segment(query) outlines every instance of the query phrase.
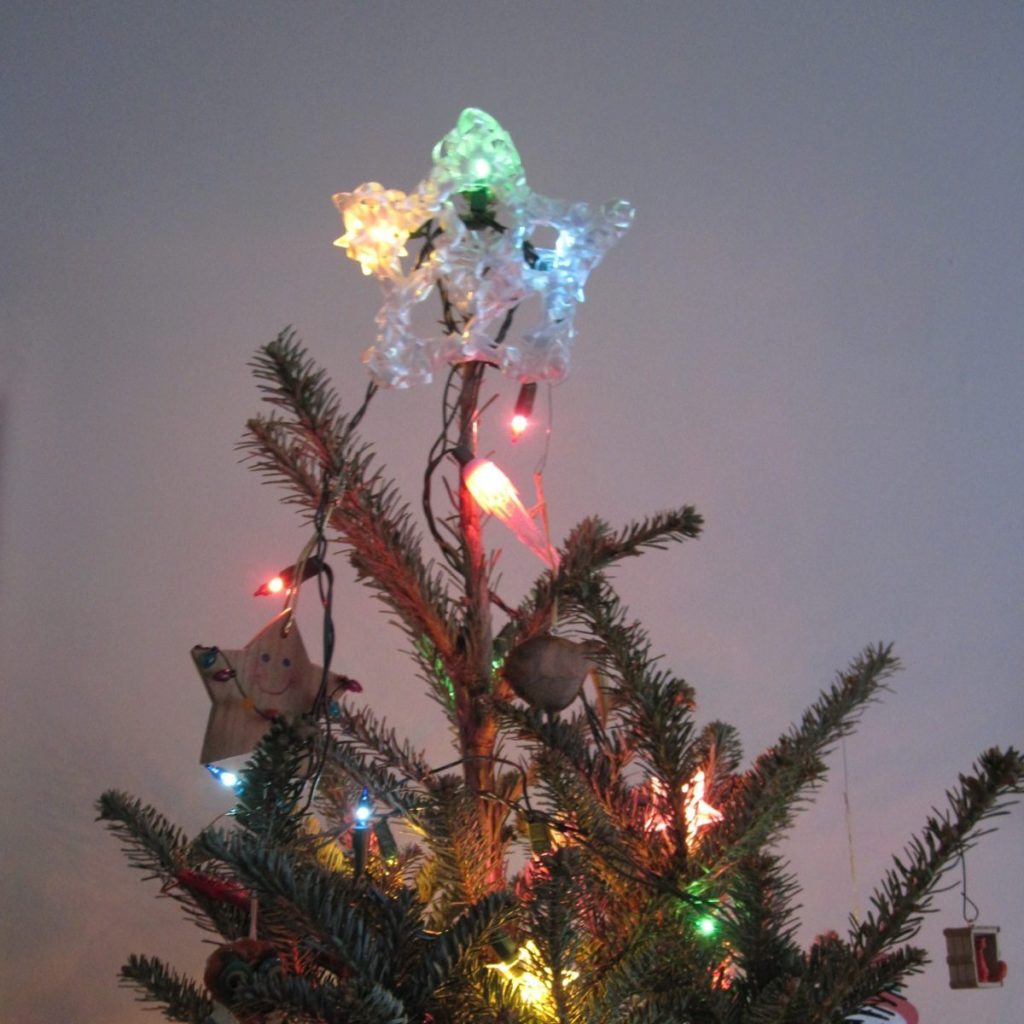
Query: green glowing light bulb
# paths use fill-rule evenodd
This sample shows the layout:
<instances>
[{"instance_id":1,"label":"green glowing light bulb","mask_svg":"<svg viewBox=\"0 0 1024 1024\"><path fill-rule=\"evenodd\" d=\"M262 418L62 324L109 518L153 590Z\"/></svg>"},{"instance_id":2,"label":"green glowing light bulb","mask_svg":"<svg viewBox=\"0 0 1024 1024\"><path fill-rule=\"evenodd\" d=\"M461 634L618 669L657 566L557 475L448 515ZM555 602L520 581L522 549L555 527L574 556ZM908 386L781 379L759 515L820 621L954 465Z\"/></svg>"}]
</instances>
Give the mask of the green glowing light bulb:
<instances>
[{"instance_id":1,"label":"green glowing light bulb","mask_svg":"<svg viewBox=\"0 0 1024 1024\"><path fill-rule=\"evenodd\" d=\"M454 129L438 142L433 152L435 180L443 184L451 183L459 192L483 188L511 193L525 188L525 177L520 158L510 136L492 116L477 108L468 108L462 112Z\"/></svg>"},{"instance_id":2,"label":"green glowing light bulb","mask_svg":"<svg viewBox=\"0 0 1024 1024\"><path fill-rule=\"evenodd\" d=\"M717 928L717 923L713 917L709 916L704 916L697 920L696 926L699 933L705 937L709 937L714 934Z\"/></svg>"}]
</instances>

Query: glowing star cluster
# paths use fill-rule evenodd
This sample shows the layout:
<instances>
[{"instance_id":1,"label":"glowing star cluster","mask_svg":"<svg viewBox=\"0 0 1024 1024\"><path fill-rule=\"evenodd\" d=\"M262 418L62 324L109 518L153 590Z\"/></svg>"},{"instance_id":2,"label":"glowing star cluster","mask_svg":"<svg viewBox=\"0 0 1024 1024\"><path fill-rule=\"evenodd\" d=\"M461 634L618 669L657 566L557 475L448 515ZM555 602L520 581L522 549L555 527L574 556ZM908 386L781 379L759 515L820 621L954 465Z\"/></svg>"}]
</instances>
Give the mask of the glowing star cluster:
<instances>
[{"instance_id":1,"label":"glowing star cluster","mask_svg":"<svg viewBox=\"0 0 1024 1024\"><path fill-rule=\"evenodd\" d=\"M692 842L700 828L713 824L722 819L722 812L704 801L705 787L705 774L703 770L699 770L695 775L691 785L683 787L683 791L686 796L685 812L687 825L688 840Z\"/></svg>"},{"instance_id":2,"label":"glowing star cluster","mask_svg":"<svg viewBox=\"0 0 1024 1024\"><path fill-rule=\"evenodd\" d=\"M384 386L403 387L430 381L439 366L479 359L500 366L504 373L520 379L560 381L567 373L574 334L574 315L590 273L631 224L634 210L622 199L597 207L547 198L529 189L519 155L508 133L487 113L471 107L462 113L455 128L434 146L432 172L408 195L373 182L334 197L346 230L336 243L381 283L385 298L377 318L377 340L363 356L375 380ZM421 334L413 323L415 309L441 286L448 301L448 324L436 333ZM529 298L540 308L539 317L523 331L517 320L514 331L507 330L507 317ZM552 248L539 248L532 240L542 230L555 241ZM423 239L419 257L411 258L406 245L412 236Z\"/></svg>"},{"instance_id":3,"label":"glowing star cluster","mask_svg":"<svg viewBox=\"0 0 1024 1024\"><path fill-rule=\"evenodd\" d=\"M692 781L682 786L682 793L685 799L684 810L687 829L687 843L693 843L700 829L720 821L723 813L704 800L706 781L703 769L696 772ZM652 809L648 812L646 826L650 831L663 832L668 828L667 823L661 814ZM664 800L664 788L658 779L652 777L649 781L652 794L658 801Z\"/></svg>"}]
</instances>

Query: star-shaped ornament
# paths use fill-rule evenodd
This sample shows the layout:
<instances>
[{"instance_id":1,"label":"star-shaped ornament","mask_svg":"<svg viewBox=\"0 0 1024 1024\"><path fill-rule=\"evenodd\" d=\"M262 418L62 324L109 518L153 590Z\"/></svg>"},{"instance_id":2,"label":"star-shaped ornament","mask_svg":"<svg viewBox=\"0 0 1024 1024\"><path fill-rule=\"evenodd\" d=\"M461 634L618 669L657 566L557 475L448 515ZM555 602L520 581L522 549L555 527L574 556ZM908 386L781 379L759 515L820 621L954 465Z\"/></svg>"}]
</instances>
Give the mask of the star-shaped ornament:
<instances>
[{"instance_id":1,"label":"star-shaped ornament","mask_svg":"<svg viewBox=\"0 0 1024 1024\"><path fill-rule=\"evenodd\" d=\"M241 650L232 650L196 645L190 652L212 702L212 706L200 757L201 763L208 764L251 752L258 744L274 719L283 714L298 717L311 711L321 686L324 670L310 661L291 610L287 609L271 621ZM359 683L330 671L327 677L327 692L361 691Z\"/></svg>"},{"instance_id":2,"label":"star-shaped ornament","mask_svg":"<svg viewBox=\"0 0 1024 1024\"><path fill-rule=\"evenodd\" d=\"M385 298L377 318L377 340L363 356L376 383L390 388L426 383L446 364L478 360L496 365L507 375L520 380L561 380L566 376L575 335L574 318L590 273L629 227L635 212L629 203L616 199L600 206L554 199L531 190L511 136L485 111L468 107L455 126L434 148L432 172L409 194L371 181L333 197L346 231L335 243L380 281ZM416 325L415 308L440 290L445 298L445 321L440 330L424 335ZM535 309L521 312L536 318L510 331L513 315L524 302ZM420 239L420 252L409 253L408 241ZM551 238L553 247L539 247L536 238Z\"/></svg>"}]
</instances>

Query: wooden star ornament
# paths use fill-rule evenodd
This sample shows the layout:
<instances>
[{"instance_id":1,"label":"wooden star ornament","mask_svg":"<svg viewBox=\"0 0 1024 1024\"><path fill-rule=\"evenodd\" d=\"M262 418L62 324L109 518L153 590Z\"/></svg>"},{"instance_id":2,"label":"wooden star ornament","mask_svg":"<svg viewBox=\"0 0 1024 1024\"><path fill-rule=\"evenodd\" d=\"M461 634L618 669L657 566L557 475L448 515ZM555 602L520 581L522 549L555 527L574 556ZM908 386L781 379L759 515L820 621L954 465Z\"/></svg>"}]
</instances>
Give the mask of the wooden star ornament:
<instances>
[{"instance_id":1,"label":"wooden star ornament","mask_svg":"<svg viewBox=\"0 0 1024 1024\"><path fill-rule=\"evenodd\" d=\"M208 764L251 752L258 744L274 719L282 714L297 717L312 711L323 677L323 669L310 661L291 611L287 609L265 626L246 646L237 651L197 645L192 648L191 655L212 703L200 759L201 763ZM330 671L327 678L327 692L361 691L360 683Z\"/></svg>"}]
</instances>

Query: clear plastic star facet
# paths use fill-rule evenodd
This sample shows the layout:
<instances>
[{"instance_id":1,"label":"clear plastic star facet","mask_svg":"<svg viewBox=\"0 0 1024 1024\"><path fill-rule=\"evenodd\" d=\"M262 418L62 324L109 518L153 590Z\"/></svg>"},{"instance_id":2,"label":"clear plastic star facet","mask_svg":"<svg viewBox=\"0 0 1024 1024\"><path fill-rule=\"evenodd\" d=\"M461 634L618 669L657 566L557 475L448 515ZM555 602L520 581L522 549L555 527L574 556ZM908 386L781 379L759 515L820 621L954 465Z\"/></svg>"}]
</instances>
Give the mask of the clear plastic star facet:
<instances>
[{"instance_id":1,"label":"clear plastic star facet","mask_svg":"<svg viewBox=\"0 0 1024 1024\"><path fill-rule=\"evenodd\" d=\"M383 386L402 387L430 381L437 370L447 364L476 360L491 362L512 378L561 381L569 370L576 308L583 299L587 276L632 223L633 207L619 199L597 207L547 198L529 189L519 155L508 133L487 113L470 107L462 113L455 128L434 146L432 173L409 195L372 182L333 198L343 218L346 233L335 242L381 283L385 298L377 318L377 339L363 356L374 379ZM414 323L415 307L440 293L444 300L443 317L437 329L425 334ZM532 241L539 231L555 237L553 249L538 248ZM414 237L423 247L414 257L408 252Z\"/></svg>"}]
</instances>

